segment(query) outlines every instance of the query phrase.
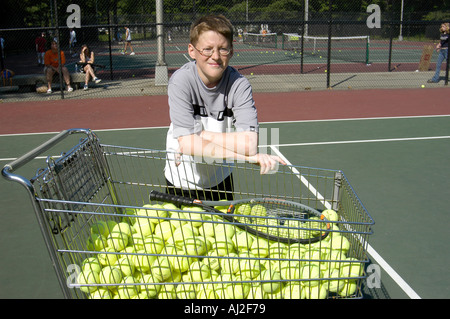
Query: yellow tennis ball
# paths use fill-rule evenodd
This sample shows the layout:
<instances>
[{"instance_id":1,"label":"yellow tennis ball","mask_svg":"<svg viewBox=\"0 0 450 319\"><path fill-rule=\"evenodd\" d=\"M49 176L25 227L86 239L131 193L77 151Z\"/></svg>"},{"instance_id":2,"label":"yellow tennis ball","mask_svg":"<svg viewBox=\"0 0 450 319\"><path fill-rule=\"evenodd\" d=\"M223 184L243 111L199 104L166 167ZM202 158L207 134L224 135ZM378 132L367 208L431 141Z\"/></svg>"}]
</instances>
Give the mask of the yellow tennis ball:
<instances>
[{"instance_id":1,"label":"yellow tennis ball","mask_svg":"<svg viewBox=\"0 0 450 319\"><path fill-rule=\"evenodd\" d=\"M116 288L116 286L110 284L118 284L122 281L123 277L121 270L113 266L105 266L102 270L99 275L100 281L100 283L105 284L109 284L109 286L105 286L110 290Z\"/></svg>"},{"instance_id":2,"label":"yellow tennis ball","mask_svg":"<svg viewBox=\"0 0 450 319\"><path fill-rule=\"evenodd\" d=\"M195 256L201 256L206 254L207 252L207 246L206 242L202 238L198 236L194 236L194 237L187 238L185 241L185 250L188 255Z\"/></svg>"},{"instance_id":3,"label":"yellow tennis ball","mask_svg":"<svg viewBox=\"0 0 450 319\"><path fill-rule=\"evenodd\" d=\"M328 290L327 292L326 284L319 284L321 285L311 286L304 286L305 296L308 299L326 299L328 295Z\"/></svg>"},{"instance_id":4,"label":"yellow tennis ball","mask_svg":"<svg viewBox=\"0 0 450 319\"><path fill-rule=\"evenodd\" d=\"M107 238L102 235L95 233L93 233L87 238L86 242L86 246L87 250L94 251L100 251L106 248L107 246L106 239Z\"/></svg>"},{"instance_id":5,"label":"yellow tennis ball","mask_svg":"<svg viewBox=\"0 0 450 319\"><path fill-rule=\"evenodd\" d=\"M169 215L168 211L162 210L163 206L159 204L147 204L142 206L142 209L140 209L136 211L136 215L141 216L151 217L149 221L155 224L157 224L161 222L165 218L169 216Z\"/></svg>"},{"instance_id":6,"label":"yellow tennis ball","mask_svg":"<svg viewBox=\"0 0 450 319\"><path fill-rule=\"evenodd\" d=\"M218 255L223 256L230 254L235 252L235 247L233 242L231 238L230 238L224 233L220 233L222 234L217 234L212 245L212 250L216 251Z\"/></svg>"},{"instance_id":7,"label":"yellow tennis ball","mask_svg":"<svg viewBox=\"0 0 450 319\"><path fill-rule=\"evenodd\" d=\"M285 261L281 262L280 269L280 273L282 278L287 280L296 279L300 279L301 263L298 261L294 260L292 261Z\"/></svg>"},{"instance_id":8,"label":"yellow tennis ball","mask_svg":"<svg viewBox=\"0 0 450 319\"><path fill-rule=\"evenodd\" d=\"M154 233L155 228L155 224L150 221L152 220L145 218L141 217L139 218L135 218L135 223L133 224L134 230L135 228L136 233L140 234L144 237L146 237Z\"/></svg>"},{"instance_id":9,"label":"yellow tennis ball","mask_svg":"<svg viewBox=\"0 0 450 319\"><path fill-rule=\"evenodd\" d=\"M310 265L306 265L301 268L300 277L300 278L304 280L301 282L302 285L310 287L319 285L319 279L321 275L320 269L317 265L313 264L308 264Z\"/></svg>"},{"instance_id":10,"label":"yellow tennis ball","mask_svg":"<svg viewBox=\"0 0 450 319\"><path fill-rule=\"evenodd\" d=\"M331 240L330 243L330 245L331 249L336 250L340 250L346 252L350 249L350 243L348 239L344 236L340 235L334 235Z\"/></svg>"},{"instance_id":11,"label":"yellow tennis ball","mask_svg":"<svg viewBox=\"0 0 450 319\"><path fill-rule=\"evenodd\" d=\"M253 75L253 71L252 73L249 74L252 75Z\"/></svg>"},{"instance_id":12,"label":"yellow tennis ball","mask_svg":"<svg viewBox=\"0 0 450 319\"><path fill-rule=\"evenodd\" d=\"M171 265L173 270L181 272L184 272L188 270L190 266L194 261L195 259L191 257L188 257L188 256L185 251L181 248L177 248L176 246L166 246L165 251L164 249L164 254L171 255L177 255L175 256L169 256L167 257Z\"/></svg>"},{"instance_id":13,"label":"yellow tennis ball","mask_svg":"<svg viewBox=\"0 0 450 319\"><path fill-rule=\"evenodd\" d=\"M221 236L223 234L228 238L232 238L235 233L235 229L234 225L223 223L225 224L218 223L220 224L216 224L214 228L216 238Z\"/></svg>"},{"instance_id":14,"label":"yellow tennis ball","mask_svg":"<svg viewBox=\"0 0 450 319\"><path fill-rule=\"evenodd\" d=\"M146 274L144 275L143 275L140 281L143 284L139 286L142 294L143 293L149 298L155 298L161 289L161 285L156 284L160 282L160 281L155 278L152 274Z\"/></svg>"},{"instance_id":15,"label":"yellow tennis ball","mask_svg":"<svg viewBox=\"0 0 450 319\"><path fill-rule=\"evenodd\" d=\"M263 281L261 284L262 289L265 293L274 294L272 293L277 293L282 287L282 279L281 275L278 271L274 271L270 269L266 269L262 271L260 276Z\"/></svg>"},{"instance_id":16,"label":"yellow tennis ball","mask_svg":"<svg viewBox=\"0 0 450 319\"><path fill-rule=\"evenodd\" d=\"M161 289L158 295L158 299L176 299L176 289L174 284L165 284Z\"/></svg>"},{"instance_id":17,"label":"yellow tennis ball","mask_svg":"<svg viewBox=\"0 0 450 319\"><path fill-rule=\"evenodd\" d=\"M260 237L256 237L253 241L252 244L251 249L250 249L253 254L258 257L263 258L267 257L269 254L269 248L270 246L269 241Z\"/></svg>"},{"instance_id":18,"label":"yellow tennis ball","mask_svg":"<svg viewBox=\"0 0 450 319\"><path fill-rule=\"evenodd\" d=\"M134 228L129 224L125 222L119 222L111 229L111 233L114 232L121 232L126 234L126 235L131 237L133 233L135 233L136 232Z\"/></svg>"},{"instance_id":19,"label":"yellow tennis ball","mask_svg":"<svg viewBox=\"0 0 450 319\"><path fill-rule=\"evenodd\" d=\"M256 256L249 252L244 252L239 254L239 267L238 272L239 270L242 278L254 279L255 278L260 274L261 270L261 265L259 261L256 257Z\"/></svg>"},{"instance_id":20,"label":"yellow tennis ball","mask_svg":"<svg viewBox=\"0 0 450 319\"><path fill-rule=\"evenodd\" d=\"M144 238L143 245L143 250L147 252L149 254L157 254L161 253L161 252L165 246L165 241L163 237L159 235L152 235L152 236Z\"/></svg>"},{"instance_id":21,"label":"yellow tennis ball","mask_svg":"<svg viewBox=\"0 0 450 319\"><path fill-rule=\"evenodd\" d=\"M260 204L255 204L257 205L252 206L251 213L251 215L258 216L266 216L267 214L267 210L264 206Z\"/></svg>"},{"instance_id":22,"label":"yellow tennis ball","mask_svg":"<svg viewBox=\"0 0 450 319\"><path fill-rule=\"evenodd\" d=\"M126 233L118 231L114 231L107 237L106 242L107 248L111 248L115 250L114 251L118 252L122 250L128 245L129 235Z\"/></svg>"},{"instance_id":23,"label":"yellow tennis ball","mask_svg":"<svg viewBox=\"0 0 450 319\"><path fill-rule=\"evenodd\" d=\"M133 262L133 258L130 256L125 256L127 257L122 257L118 259L114 266L120 269L122 272L124 276L132 276L135 270L135 266Z\"/></svg>"},{"instance_id":24,"label":"yellow tennis ball","mask_svg":"<svg viewBox=\"0 0 450 319\"><path fill-rule=\"evenodd\" d=\"M283 289L282 295L283 294L283 299L305 299L306 295L304 287L300 285L297 283L288 283Z\"/></svg>"},{"instance_id":25,"label":"yellow tennis ball","mask_svg":"<svg viewBox=\"0 0 450 319\"><path fill-rule=\"evenodd\" d=\"M94 285L92 286L79 286L80 290L86 293L91 293L97 290L98 288L98 284L100 284L100 278L99 273L91 270L87 270L80 272L80 273L77 278L77 283L81 285Z\"/></svg>"},{"instance_id":26,"label":"yellow tennis ball","mask_svg":"<svg viewBox=\"0 0 450 319\"><path fill-rule=\"evenodd\" d=\"M205 212L202 208L195 206L183 206L182 208L184 211L185 216L189 219L190 219L190 224L195 227L199 227L203 224L203 220L209 220L210 218Z\"/></svg>"},{"instance_id":27,"label":"yellow tennis ball","mask_svg":"<svg viewBox=\"0 0 450 319\"><path fill-rule=\"evenodd\" d=\"M124 277L121 283L122 285L117 286L117 291L121 299L130 299L133 297L138 295L140 291L140 285L135 285L140 282L138 282L133 276L127 276L125 277Z\"/></svg>"},{"instance_id":28,"label":"yellow tennis ball","mask_svg":"<svg viewBox=\"0 0 450 319\"><path fill-rule=\"evenodd\" d=\"M178 299L196 299L197 292L196 291L196 285L192 284L179 284L176 288L176 294Z\"/></svg>"},{"instance_id":29,"label":"yellow tennis ball","mask_svg":"<svg viewBox=\"0 0 450 319\"><path fill-rule=\"evenodd\" d=\"M358 277L362 275L364 270L363 265L360 261L359 263L356 258L348 258L347 257L346 262L342 263L340 267L340 271L341 277Z\"/></svg>"},{"instance_id":30,"label":"yellow tennis ball","mask_svg":"<svg viewBox=\"0 0 450 319\"><path fill-rule=\"evenodd\" d=\"M211 277L211 270L208 265L205 264L200 261L196 261L191 264L191 265L189 269L189 272L191 280L195 282L201 282L205 281Z\"/></svg>"},{"instance_id":31,"label":"yellow tennis ball","mask_svg":"<svg viewBox=\"0 0 450 319\"><path fill-rule=\"evenodd\" d=\"M108 248L103 249L101 253L99 254L98 255L98 259L101 265L104 266L110 266L116 263L117 259L118 259L118 255L114 248L110 247L106 247Z\"/></svg>"},{"instance_id":32,"label":"yellow tennis ball","mask_svg":"<svg viewBox=\"0 0 450 319\"><path fill-rule=\"evenodd\" d=\"M327 281L328 286L328 290L331 292L338 293L344 287L345 281L341 279L337 279L335 278L340 278L340 271L337 269L332 269L330 273L329 278L334 278Z\"/></svg>"},{"instance_id":33,"label":"yellow tennis ball","mask_svg":"<svg viewBox=\"0 0 450 319\"><path fill-rule=\"evenodd\" d=\"M188 227L181 226L181 227L175 229L172 236L166 241L169 243L174 244L178 246L183 246L186 239L194 237L194 232L193 234L192 228ZM202 228L203 227L200 227L200 232Z\"/></svg>"},{"instance_id":34,"label":"yellow tennis ball","mask_svg":"<svg viewBox=\"0 0 450 319\"><path fill-rule=\"evenodd\" d=\"M91 234L97 234L106 237L109 235L109 231L107 222L103 221L98 221L93 224L90 227Z\"/></svg>"},{"instance_id":35,"label":"yellow tennis ball","mask_svg":"<svg viewBox=\"0 0 450 319\"><path fill-rule=\"evenodd\" d=\"M221 270L222 273L232 274L236 274L239 270L239 262L238 255L235 253L230 253L226 255L220 260Z\"/></svg>"},{"instance_id":36,"label":"yellow tennis ball","mask_svg":"<svg viewBox=\"0 0 450 319\"><path fill-rule=\"evenodd\" d=\"M234 282L227 286L226 291L226 296L230 299L246 299L249 293L251 288L251 284L247 282L241 282L246 280L244 278L244 280L239 276L237 276L234 281Z\"/></svg>"},{"instance_id":37,"label":"yellow tennis ball","mask_svg":"<svg viewBox=\"0 0 450 319\"><path fill-rule=\"evenodd\" d=\"M339 217L336 211L331 209L327 209L323 211L322 210L322 215L324 215L326 219L328 219L330 221L338 221Z\"/></svg>"},{"instance_id":38,"label":"yellow tennis ball","mask_svg":"<svg viewBox=\"0 0 450 319\"><path fill-rule=\"evenodd\" d=\"M89 299L113 299L114 295L110 290L102 288L100 288L93 292L89 295Z\"/></svg>"},{"instance_id":39,"label":"yellow tennis ball","mask_svg":"<svg viewBox=\"0 0 450 319\"><path fill-rule=\"evenodd\" d=\"M140 272L145 272L143 273L150 271L150 269L157 257L153 255L148 255L147 251L145 250L138 250L132 259L135 266L136 270Z\"/></svg>"},{"instance_id":40,"label":"yellow tennis ball","mask_svg":"<svg viewBox=\"0 0 450 319\"><path fill-rule=\"evenodd\" d=\"M156 259L151 266L151 272L154 277L161 282L171 278L172 274L172 267L167 257L157 257Z\"/></svg>"},{"instance_id":41,"label":"yellow tennis ball","mask_svg":"<svg viewBox=\"0 0 450 319\"><path fill-rule=\"evenodd\" d=\"M102 266L99 261L98 258L94 257L88 257L82 261L81 267L82 271L84 271L91 270L91 271L99 273L101 271L102 267Z\"/></svg>"},{"instance_id":42,"label":"yellow tennis ball","mask_svg":"<svg viewBox=\"0 0 450 319\"><path fill-rule=\"evenodd\" d=\"M167 240L172 236L175 229L174 225L168 221L163 221L156 225L154 233L156 234L154 235L159 235L165 239L163 240Z\"/></svg>"},{"instance_id":43,"label":"yellow tennis ball","mask_svg":"<svg viewBox=\"0 0 450 319\"><path fill-rule=\"evenodd\" d=\"M270 244L269 249L269 254L270 258L275 259L277 259L284 258L286 253L285 249L287 248L287 245L283 243L278 242L274 242Z\"/></svg>"},{"instance_id":44,"label":"yellow tennis ball","mask_svg":"<svg viewBox=\"0 0 450 319\"><path fill-rule=\"evenodd\" d=\"M203 258L202 262L210 267L210 269L216 271L220 271L221 267L220 263L221 259L216 251L215 251L212 250L207 253L205 258Z\"/></svg>"},{"instance_id":45,"label":"yellow tennis ball","mask_svg":"<svg viewBox=\"0 0 450 319\"><path fill-rule=\"evenodd\" d=\"M244 231L239 231L235 233L235 234L232 238L234 244L236 248L239 252L249 251L251 248L254 238L255 237L251 236L248 232Z\"/></svg>"}]
</instances>

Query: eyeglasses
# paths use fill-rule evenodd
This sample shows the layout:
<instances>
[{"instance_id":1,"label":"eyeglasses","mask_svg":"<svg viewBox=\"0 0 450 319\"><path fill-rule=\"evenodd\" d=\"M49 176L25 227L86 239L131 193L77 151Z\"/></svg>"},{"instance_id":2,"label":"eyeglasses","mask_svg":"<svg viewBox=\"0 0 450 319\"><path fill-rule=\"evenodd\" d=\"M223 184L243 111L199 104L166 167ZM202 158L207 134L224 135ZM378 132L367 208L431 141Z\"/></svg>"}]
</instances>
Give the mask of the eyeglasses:
<instances>
[{"instance_id":1,"label":"eyeglasses","mask_svg":"<svg viewBox=\"0 0 450 319\"><path fill-rule=\"evenodd\" d=\"M215 49L212 49L208 48L200 50L194 47L201 55L208 57L211 57L215 51ZM222 56L227 56L230 54L231 50L232 49L220 48L219 50L219 54Z\"/></svg>"}]
</instances>

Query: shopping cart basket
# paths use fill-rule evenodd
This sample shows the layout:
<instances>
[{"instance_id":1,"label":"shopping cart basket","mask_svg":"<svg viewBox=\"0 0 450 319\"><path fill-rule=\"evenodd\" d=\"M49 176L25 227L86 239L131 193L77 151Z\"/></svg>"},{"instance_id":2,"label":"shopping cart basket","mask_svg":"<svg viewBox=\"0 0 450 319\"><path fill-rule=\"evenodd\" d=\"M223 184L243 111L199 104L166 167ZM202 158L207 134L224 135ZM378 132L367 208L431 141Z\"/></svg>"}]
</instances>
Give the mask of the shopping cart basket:
<instances>
[{"instance_id":1,"label":"shopping cart basket","mask_svg":"<svg viewBox=\"0 0 450 319\"><path fill-rule=\"evenodd\" d=\"M257 166L249 163L204 163L200 160L196 165L214 166L217 172L232 171L232 195L234 199L243 198L272 197L302 203L319 211L331 210L337 213L327 236L319 241L308 243L283 243L255 236L238 227L236 223L223 218L226 213L214 214L201 212L192 207L149 201L151 191L170 192L165 165L169 154L164 151L101 144L96 135L88 129L71 129L62 132L40 146L5 166L1 172L6 179L20 183L28 192L63 293L66 298L193 298L197 299L206 298L362 298L366 276L365 267L369 261L366 251L374 222L358 198L342 171L284 165L275 174L261 175ZM45 165L30 179L17 174L17 170L39 156L59 146L71 135L81 136L74 146L57 156L48 156ZM320 232L322 228L320 221L310 219L294 231ZM198 195L205 190L197 189Z\"/></svg>"}]
</instances>

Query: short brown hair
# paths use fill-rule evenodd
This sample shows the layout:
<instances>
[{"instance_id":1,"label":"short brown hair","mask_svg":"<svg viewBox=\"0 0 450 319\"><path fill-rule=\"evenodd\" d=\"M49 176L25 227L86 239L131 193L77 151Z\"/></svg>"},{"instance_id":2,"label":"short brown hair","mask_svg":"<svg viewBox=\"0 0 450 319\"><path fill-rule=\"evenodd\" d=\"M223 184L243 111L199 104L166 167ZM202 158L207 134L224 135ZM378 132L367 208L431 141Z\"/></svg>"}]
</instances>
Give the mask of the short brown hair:
<instances>
[{"instance_id":1,"label":"short brown hair","mask_svg":"<svg viewBox=\"0 0 450 319\"><path fill-rule=\"evenodd\" d=\"M208 15L198 19L191 25L190 34L190 44L196 45L200 35L204 32L209 31L213 31L217 32L225 37L229 41L231 46L233 43L233 27L231 23L225 16L221 15Z\"/></svg>"}]
</instances>

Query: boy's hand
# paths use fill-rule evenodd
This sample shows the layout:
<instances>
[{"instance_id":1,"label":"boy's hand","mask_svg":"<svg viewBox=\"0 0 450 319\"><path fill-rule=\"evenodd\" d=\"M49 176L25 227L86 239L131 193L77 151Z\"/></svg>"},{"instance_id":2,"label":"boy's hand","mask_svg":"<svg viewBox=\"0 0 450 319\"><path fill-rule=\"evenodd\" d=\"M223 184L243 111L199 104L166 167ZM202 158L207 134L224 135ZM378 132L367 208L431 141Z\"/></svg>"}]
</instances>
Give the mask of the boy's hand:
<instances>
[{"instance_id":1,"label":"boy's hand","mask_svg":"<svg viewBox=\"0 0 450 319\"><path fill-rule=\"evenodd\" d=\"M263 174L267 174L274 173L277 171L278 167L279 164L286 165L286 162L278 156L260 153L257 154L249 158L249 162L254 164L260 166L260 173Z\"/></svg>"}]
</instances>

